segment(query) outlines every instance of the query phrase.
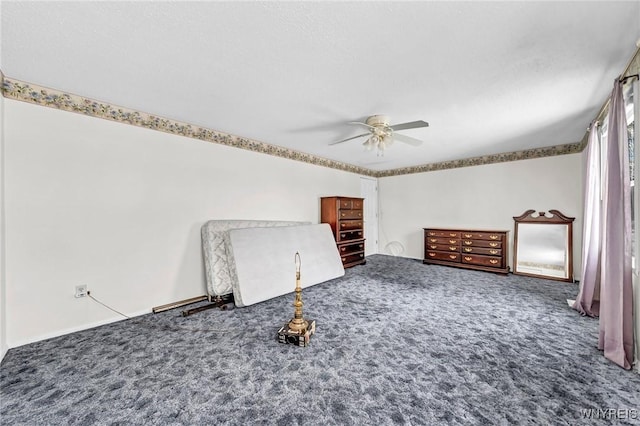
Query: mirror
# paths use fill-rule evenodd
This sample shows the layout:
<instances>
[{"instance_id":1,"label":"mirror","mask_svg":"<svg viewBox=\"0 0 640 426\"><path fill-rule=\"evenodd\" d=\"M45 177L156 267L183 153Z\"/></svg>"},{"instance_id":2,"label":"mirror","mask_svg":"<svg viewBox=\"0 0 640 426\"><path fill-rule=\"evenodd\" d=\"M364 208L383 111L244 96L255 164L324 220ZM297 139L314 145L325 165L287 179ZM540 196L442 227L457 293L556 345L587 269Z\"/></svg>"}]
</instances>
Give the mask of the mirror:
<instances>
[{"instance_id":1,"label":"mirror","mask_svg":"<svg viewBox=\"0 0 640 426\"><path fill-rule=\"evenodd\" d=\"M514 245L514 274L531 276L569 282L573 282L572 224L575 218L565 216L557 210L549 210L549 216L544 212L537 213L533 210L528 210L520 216L514 217L515 222Z\"/></svg>"}]
</instances>

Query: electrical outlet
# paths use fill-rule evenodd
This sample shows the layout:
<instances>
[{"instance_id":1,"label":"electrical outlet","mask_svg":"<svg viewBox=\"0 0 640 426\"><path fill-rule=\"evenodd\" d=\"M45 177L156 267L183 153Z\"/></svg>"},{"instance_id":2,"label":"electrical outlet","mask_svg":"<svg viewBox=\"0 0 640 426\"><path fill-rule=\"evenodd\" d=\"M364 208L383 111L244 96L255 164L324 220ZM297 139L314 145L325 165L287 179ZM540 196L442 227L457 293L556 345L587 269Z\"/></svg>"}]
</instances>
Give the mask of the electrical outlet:
<instances>
[{"instance_id":1,"label":"electrical outlet","mask_svg":"<svg viewBox=\"0 0 640 426\"><path fill-rule=\"evenodd\" d=\"M88 285L77 285L75 288L75 297L78 298L86 297L88 295L87 286Z\"/></svg>"}]
</instances>

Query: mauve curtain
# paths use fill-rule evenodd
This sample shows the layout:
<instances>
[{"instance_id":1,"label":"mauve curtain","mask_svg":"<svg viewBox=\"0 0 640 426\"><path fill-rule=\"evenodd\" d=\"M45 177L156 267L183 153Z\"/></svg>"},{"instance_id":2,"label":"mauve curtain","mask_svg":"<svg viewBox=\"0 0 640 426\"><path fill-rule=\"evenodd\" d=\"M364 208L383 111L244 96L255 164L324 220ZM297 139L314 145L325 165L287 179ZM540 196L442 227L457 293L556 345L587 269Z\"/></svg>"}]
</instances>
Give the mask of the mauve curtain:
<instances>
[{"instance_id":1,"label":"mauve curtain","mask_svg":"<svg viewBox=\"0 0 640 426\"><path fill-rule=\"evenodd\" d=\"M600 174L599 130L596 121L591 126L587 147L586 174L584 197L582 265L580 286L577 298L573 305L574 309L578 310L581 314L595 317L599 316L600 286L601 227L600 200L601 181Z\"/></svg>"},{"instance_id":2,"label":"mauve curtain","mask_svg":"<svg viewBox=\"0 0 640 426\"><path fill-rule=\"evenodd\" d=\"M630 370L633 360L633 348L634 344L633 325L631 250L631 221L629 159L628 155L627 128L622 87L622 83L616 79L611 97L606 148L606 165L603 179L602 240L600 294L599 333L598 348L604 351L604 356L624 368Z\"/></svg>"}]
</instances>

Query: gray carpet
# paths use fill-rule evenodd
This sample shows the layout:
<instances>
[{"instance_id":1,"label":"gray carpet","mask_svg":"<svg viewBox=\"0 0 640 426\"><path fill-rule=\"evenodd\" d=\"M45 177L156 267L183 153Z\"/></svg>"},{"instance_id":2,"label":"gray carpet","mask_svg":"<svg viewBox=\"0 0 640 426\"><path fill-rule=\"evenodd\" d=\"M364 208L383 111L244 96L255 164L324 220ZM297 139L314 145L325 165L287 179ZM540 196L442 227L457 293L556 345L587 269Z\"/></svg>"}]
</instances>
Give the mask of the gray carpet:
<instances>
[{"instance_id":1,"label":"gray carpet","mask_svg":"<svg viewBox=\"0 0 640 426\"><path fill-rule=\"evenodd\" d=\"M269 424L279 425L496 424L640 424L640 376L608 362L597 349L597 320L582 317L566 305L566 298L576 298L577 285L511 275L507 276L424 264L420 261L378 255L369 257L366 265L349 269L344 277L304 290L305 317L317 320L317 331L308 348L276 343L276 332L293 314L291 294L252 306L229 311L209 310L184 319L179 310L144 316L9 350L0 367L0 417L2 424L39 425L83 424L144 425ZM599 421L582 418L588 410L627 410Z\"/></svg>"}]
</instances>

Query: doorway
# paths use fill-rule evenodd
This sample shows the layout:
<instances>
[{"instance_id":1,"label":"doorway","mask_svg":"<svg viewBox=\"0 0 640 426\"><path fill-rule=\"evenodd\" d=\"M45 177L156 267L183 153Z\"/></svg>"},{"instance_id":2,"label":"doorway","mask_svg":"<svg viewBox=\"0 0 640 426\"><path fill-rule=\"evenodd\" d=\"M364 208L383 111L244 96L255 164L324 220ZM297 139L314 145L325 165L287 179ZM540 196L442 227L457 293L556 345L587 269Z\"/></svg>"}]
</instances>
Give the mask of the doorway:
<instances>
[{"instance_id":1,"label":"doorway","mask_svg":"<svg viewBox=\"0 0 640 426\"><path fill-rule=\"evenodd\" d=\"M378 188L377 179L361 177L361 197L364 198L364 232L366 240L365 243L365 256L367 256L378 253Z\"/></svg>"}]
</instances>

